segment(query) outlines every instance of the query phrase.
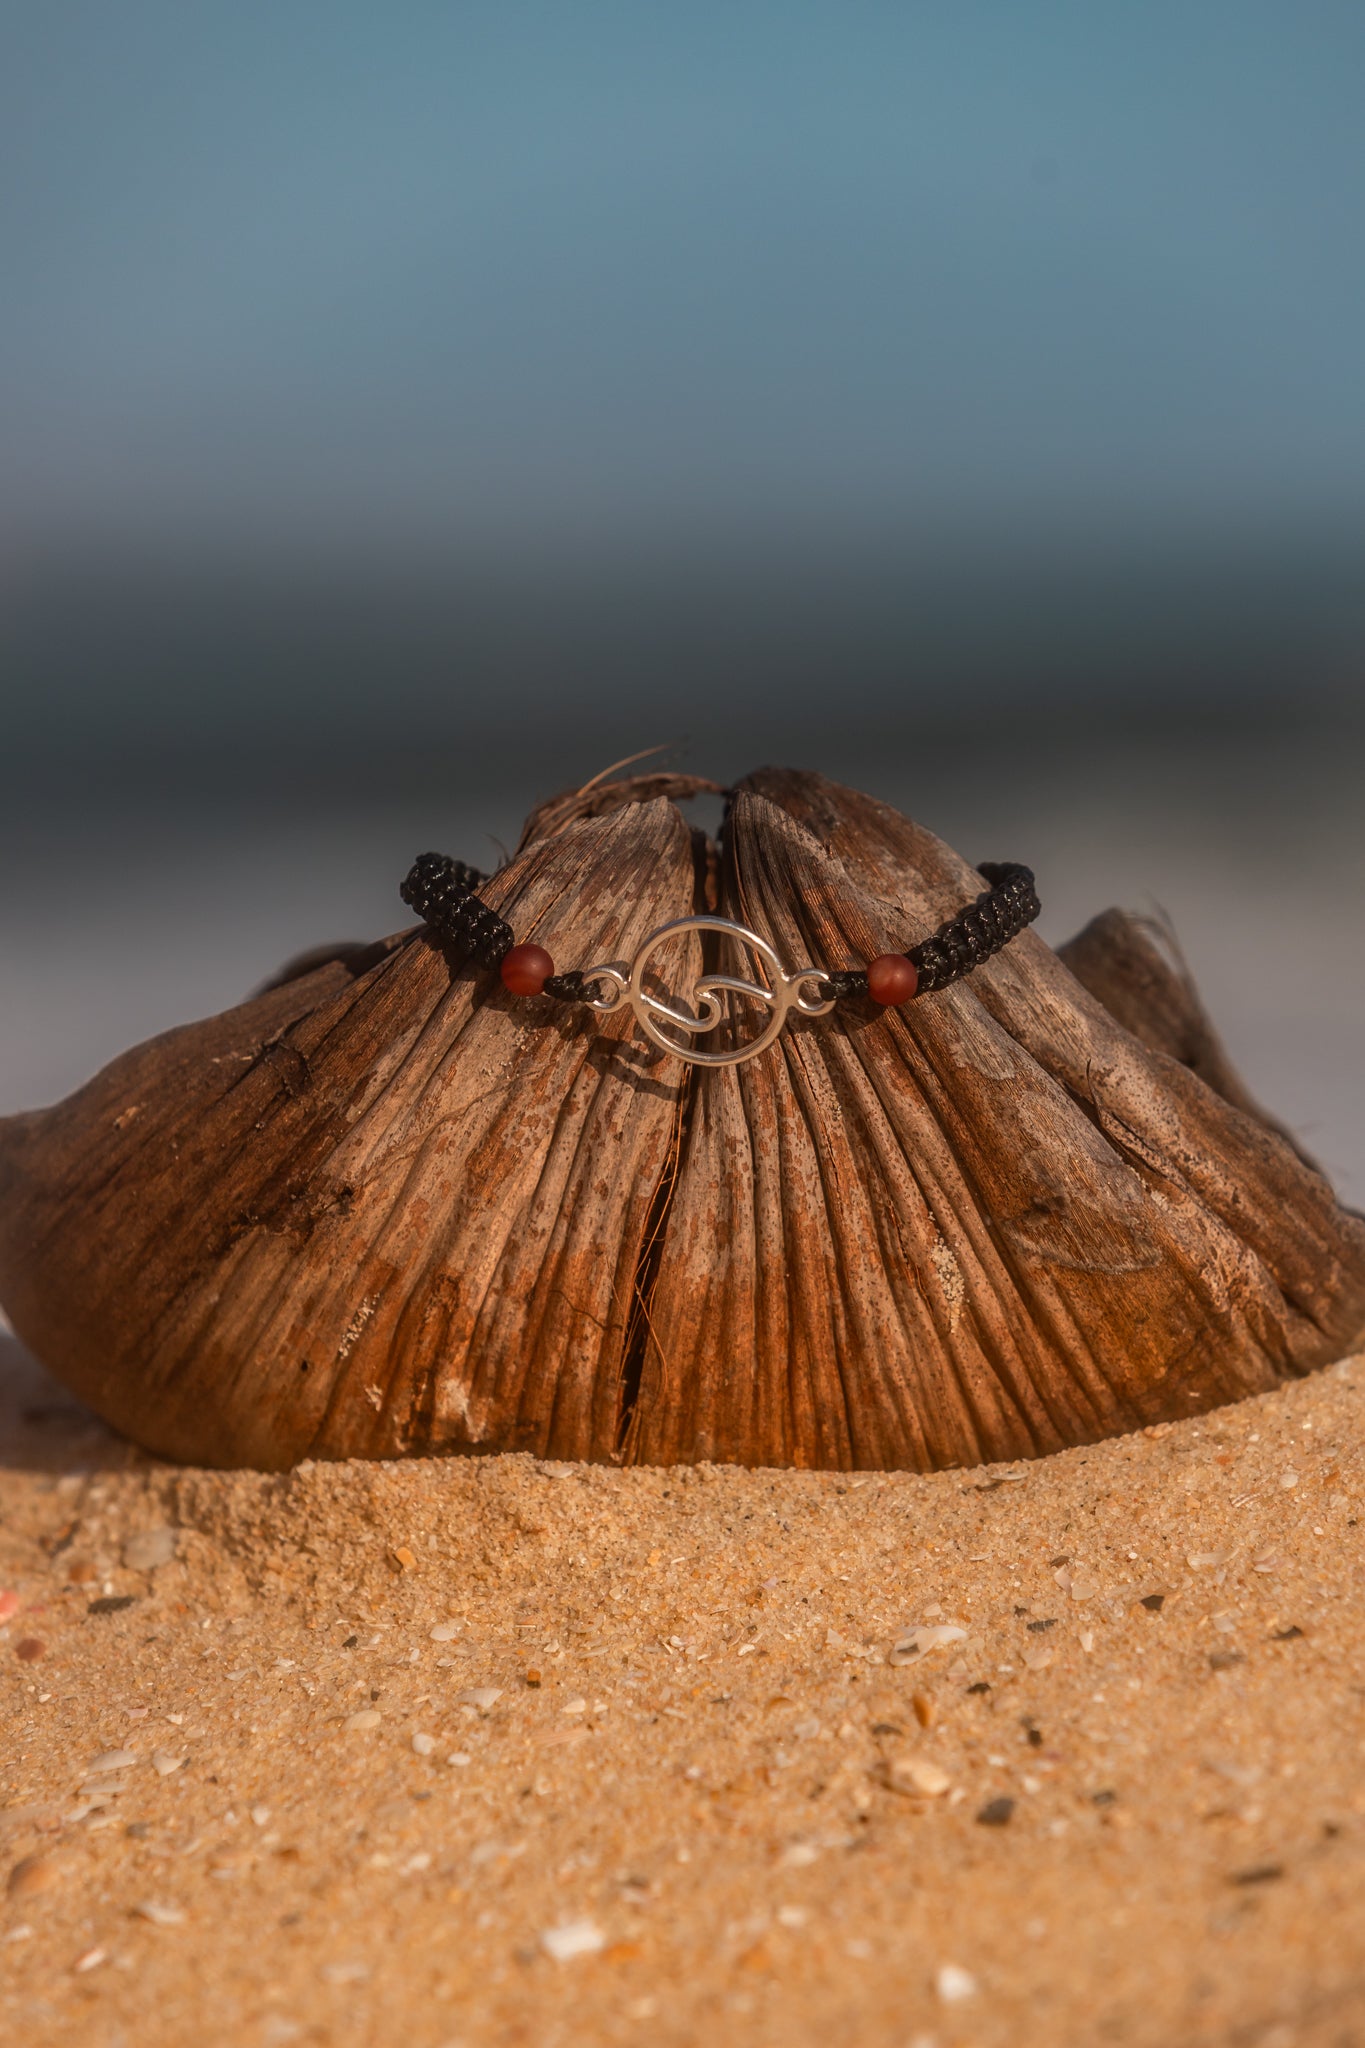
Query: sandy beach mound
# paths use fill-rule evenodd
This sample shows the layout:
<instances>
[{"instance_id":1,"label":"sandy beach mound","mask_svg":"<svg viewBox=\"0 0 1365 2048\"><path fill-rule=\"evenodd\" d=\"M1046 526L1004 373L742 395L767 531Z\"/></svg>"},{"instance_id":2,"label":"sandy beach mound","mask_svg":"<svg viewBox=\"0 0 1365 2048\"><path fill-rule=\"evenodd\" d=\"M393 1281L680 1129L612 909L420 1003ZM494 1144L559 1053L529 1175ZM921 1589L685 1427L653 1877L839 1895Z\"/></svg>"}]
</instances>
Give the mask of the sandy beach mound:
<instances>
[{"instance_id":1,"label":"sandy beach mound","mask_svg":"<svg viewBox=\"0 0 1365 2048\"><path fill-rule=\"evenodd\" d=\"M1365 1357L1240 1407L1030 1464L919 1476L565 1467L519 1458L306 1466L284 1477L178 1471L148 1463L75 1408L9 1340L0 1340L4 1382L0 1661L4 1681L0 2035L13 2042L282 2044L849 2043L884 2048L1103 2043L1345 2048L1365 2040Z\"/></svg>"}]
</instances>

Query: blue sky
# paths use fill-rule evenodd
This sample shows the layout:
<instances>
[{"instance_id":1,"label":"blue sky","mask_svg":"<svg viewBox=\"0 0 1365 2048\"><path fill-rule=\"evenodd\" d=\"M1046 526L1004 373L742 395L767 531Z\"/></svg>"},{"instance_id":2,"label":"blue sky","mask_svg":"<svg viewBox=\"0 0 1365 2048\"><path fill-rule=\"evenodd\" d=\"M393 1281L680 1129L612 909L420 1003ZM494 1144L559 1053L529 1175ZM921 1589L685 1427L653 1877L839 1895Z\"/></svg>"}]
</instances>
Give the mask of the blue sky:
<instances>
[{"instance_id":1,"label":"blue sky","mask_svg":"<svg viewBox=\"0 0 1365 2048\"><path fill-rule=\"evenodd\" d=\"M301 550L609 550L640 534L852 536L897 525L1077 523L1327 515L1358 504L1365 456L1364 10L1354 4L1112 4L628 4L207 4L45 0L4 10L0 94L5 537L22 552L129 540L167 549L251 538Z\"/></svg>"}]
</instances>

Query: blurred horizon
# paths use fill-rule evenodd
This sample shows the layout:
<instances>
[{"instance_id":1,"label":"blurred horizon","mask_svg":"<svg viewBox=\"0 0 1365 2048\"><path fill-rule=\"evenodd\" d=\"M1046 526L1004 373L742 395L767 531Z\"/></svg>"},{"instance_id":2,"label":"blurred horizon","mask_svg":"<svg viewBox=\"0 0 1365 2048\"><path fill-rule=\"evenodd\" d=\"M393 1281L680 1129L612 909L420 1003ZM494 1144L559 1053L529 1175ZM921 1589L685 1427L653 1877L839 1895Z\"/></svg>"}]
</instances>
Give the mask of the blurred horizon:
<instances>
[{"instance_id":1,"label":"blurred horizon","mask_svg":"<svg viewBox=\"0 0 1365 2048\"><path fill-rule=\"evenodd\" d=\"M767 560L659 559L639 549L598 565L531 563L486 574L330 566L303 572L278 560L206 565L103 559L10 587L5 666L17 684L5 722L17 804L92 792L116 764L128 793L211 793L233 775L242 794L403 788L442 775L502 777L529 748L601 764L639 747L668 741L726 777L779 755L816 766L901 748L936 754L968 743L981 761L1129 739L1183 744L1258 731L1357 747L1365 735L1365 565L1348 536L1302 538L1186 554L1168 538L1117 551L1102 543L978 546L955 557L928 547L898 564L889 543L856 559L771 553Z\"/></svg>"}]
</instances>

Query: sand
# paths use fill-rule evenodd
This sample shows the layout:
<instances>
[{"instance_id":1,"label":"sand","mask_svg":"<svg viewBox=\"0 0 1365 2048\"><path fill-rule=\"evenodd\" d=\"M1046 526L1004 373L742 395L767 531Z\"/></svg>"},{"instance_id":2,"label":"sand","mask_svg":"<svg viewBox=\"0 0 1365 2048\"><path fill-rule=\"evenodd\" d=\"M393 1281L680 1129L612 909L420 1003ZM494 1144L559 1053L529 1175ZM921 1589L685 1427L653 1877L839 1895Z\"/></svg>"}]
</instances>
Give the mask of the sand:
<instances>
[{"instance_id":1,"label":"sand","mask_svg":"<svg viewBox=\"0 0 1365 2048\"><path fill-rule=\"evenodd\" d=\"M1241 2048L1345 2048L1365 2041L1365 1357L1242 1407L1031 1464L922 1476L547 1467L527 1458L306 1467L285 1478L170 1470L143 1459L86 1416L3 1338L2 1602L0 2039L131 2048L275 2044L869 2044L869 2048L1229 2043Z\"/></svg>"}]
</instances>

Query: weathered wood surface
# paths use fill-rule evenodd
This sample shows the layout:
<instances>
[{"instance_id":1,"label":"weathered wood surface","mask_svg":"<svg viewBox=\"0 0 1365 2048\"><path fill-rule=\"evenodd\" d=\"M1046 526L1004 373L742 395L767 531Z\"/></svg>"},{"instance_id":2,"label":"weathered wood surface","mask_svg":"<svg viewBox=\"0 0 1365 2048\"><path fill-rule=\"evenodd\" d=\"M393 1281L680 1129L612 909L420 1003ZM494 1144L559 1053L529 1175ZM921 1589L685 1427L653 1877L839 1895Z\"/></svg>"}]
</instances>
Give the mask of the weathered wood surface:
<instances>
[{"instance_id":1,"label":"weathered wood surface","mask_svg":"<svg viewBox=\"0 0 1365 2048\"><path fill-rule=\"evenodd\" d=\"M57 1375L136 1441L175 1459L281 1468L305 1456L394 1456L418 1450L513 1447L602 1459L614 1451L622 1356L643 1235L678 1117L678 1090L629 1039L629 1015L587 1031L563 1008L514 1002L493 978L467 965L452 972L443 954L416 933L357 981L336 964L124 1057L63 1106L5 1127L0 1152L8 1169L0 1289L18 1331ZM486 898L530 939L549 931L567 958L601 959L629 953L655 925L691 911L694 865L690 835L673 805L657 802L617 809L536 844L486 888Z\"/></svg>"},{"instance_id":2,"label":"weathered wood surface","mask_svg":"<svg viewBox=\"0 0 1365 2048\"><path fill-rule=\"evenodd\" d=\"M1042 1452L1239 1397L1338 1356L1365 1328L1365 1227L1247 1099L1192 991L1129 921L1110 913L1071 945L1079 979L1031 932L960 985L891 1014L851 1008L797 1024L753 1063L710 1071L653 1051L630 1022L507 997L493 976L448 962L420 930L326 962L231 1011L130 1052L64 1105L0 1124L0 1296L22 1337L63 1380L138 1442L175 1459L282 1469L300 1459L516 1448L567 1458L924 1468ZM701 779L643 777L554 800L535 813L516 857L483 891L522 937L542 940L565 966L627 956L656 925L714 904L771 938L788 963L852 964L923 935L981 887L967 862L890 808L812 776L765 770L734 791L720 863L675 809Z\"/></svg>"},{"instance_id":3,"label":"weathered wood surface","mask_svg":"<svg viewBox=\"0 0 1365 2048\"><path fill-rule=\"evenodd\" d=\"M962 984L894 1013L790 1030L766 1061L699 1075L650 1318L651 1344L629 1449L646 1462L698 1456L749 1461L759 1443L776 1463L929 1466L1037 1453L1245 1395L1325 1361L1365 1320L1365 1231L1279 1138L1167 1055L1144 1047L1088 995L1037 936L1028 932ZM864 959L936 926L981 886L967 862L892 810L803 777L770 772L750 779L732 806L725 901L790 958Z\"/></svg>"},{"instance_id":4,"label":"weathered wood surface","mask_svg":"<svg viewBox=\"0 0 1365 2048\"><path fill-rule=\"evenodd\" d=\"M1074 938L1058 948L1058 957L1119 1023L1149 1046L1180 1061L1226 1100L1282 1135L1310 1168L1317 1166L1295 1137L1253 1097L1234 1068L1167 926L1113 907L1092 919Z\"/></svg>"}]
</instances>

